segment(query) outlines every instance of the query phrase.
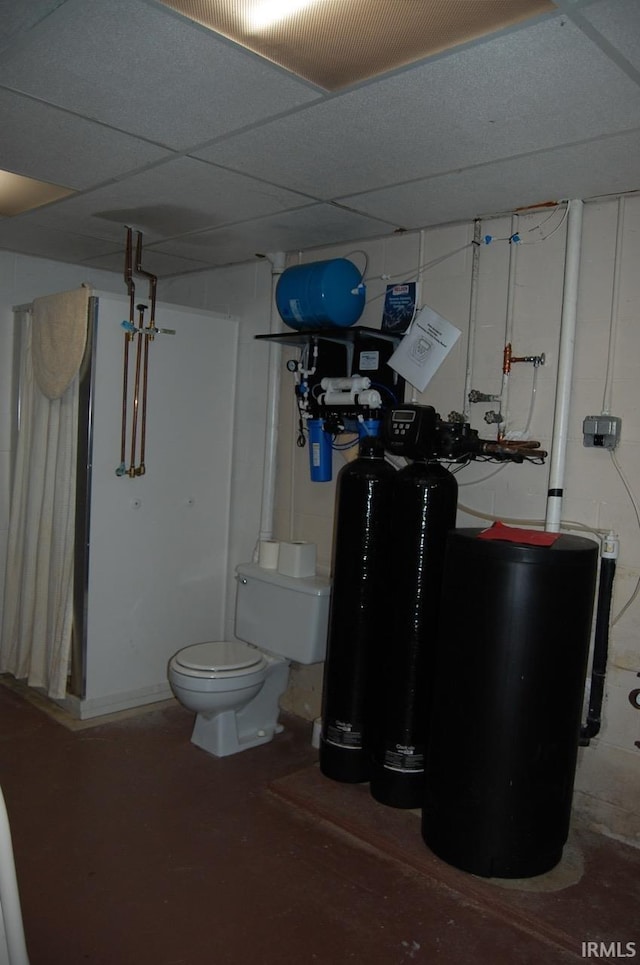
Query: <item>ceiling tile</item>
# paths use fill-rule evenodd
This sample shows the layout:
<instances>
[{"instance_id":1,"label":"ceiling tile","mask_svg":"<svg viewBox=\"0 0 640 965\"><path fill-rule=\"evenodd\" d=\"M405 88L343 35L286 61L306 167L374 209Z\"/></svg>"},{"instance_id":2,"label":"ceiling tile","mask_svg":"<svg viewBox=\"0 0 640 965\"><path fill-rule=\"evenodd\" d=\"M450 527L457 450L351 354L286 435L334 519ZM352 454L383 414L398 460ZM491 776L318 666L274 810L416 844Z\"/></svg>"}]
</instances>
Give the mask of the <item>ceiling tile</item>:
<instances>
[{"instance_id":1,"label":"ceiling tile","mask_svg":"<svg viewBox=\"0 0 640 965\"><path fill-rule=\"evenodd\" d=\"M15 42L19 36L27 31L61 5L66 0L22 0L22 2L3 2L1 8L2 16L0 20L0 51L11 42Z\"/></svg>"},{"instance_id":2,"label":"ceiling tile","mask_svg":"<svg viewBox=\"0 0 640 965\"><path fill-rule=\"evenodd\" d=\"M309 198L191 158L177 158L133 176L72 199L70 205L52 205L42 211L40 217L42 223L62 227L73 227L98 237L115 239L120 237L124 225L131 225L143 231L149 240L157 240L231 222L240 221L308 204Z\"/></svg>"},{"instance_id":3,"label":"ceiling tile","mask_svg":"<svg viewBox=\"0 0 640 965\"><path fill-rule=\"evenodd\" d=\"M136 0L69 0L29 34L26 40L3 58L0 68L0 84L86 115L101 122L176 149L203 142L256 121L316 99L320 93L259 58L162 8Z\"/></svg>"},{"instance_id":4,"label":"ceiling tile","mask_svg":"<svg viewBox=\"0 0 640 965\"><path fill-rule=\"evenodd\" d=\"M51 257L54 251L56 260L79 263L88 257L97 256L113 249L113 245L102 240L88 237L78 234L45 227L36 223L10 218L0 220L0 248L36 256Z\"/></svg>"},{"instance_id":5,"label":"ceiling tile","mask_svg":"<svg viewBox=\"0 0 640 965\"><path fill-rule=\"evenodd\" d=\"M0 167L23 175L80 190L124 174L141 166L172 156L167 150L137 139L31 99L0 89L0 127L2 131L0 146Z\"/></svg>"},{"instance_id":6,"label":"ceiling tile","mask_svg":"<svg viewBox=\"0 0 640 965\"><path fill-rule=\"evenodd\" d=\"M0 40L12 40L0 60L0 168L76 190L70 197L0 221L0 248L122 272L124 224L141 230L153 270L163 277L256 258L256 252L321 250L335 244L357 248L360 240L387 236L397 228L414 228L460 220L567 195L584 197L639 189L640 117L639 0L558 0L560 12L464 45L335 95L328 95L151 0L3 0Z\"/></svg>"},{"instance_id":7,"label":"ceiling tile","mask_svg":"<svg viewBox=\"0 0 640 965\"><path fill-rule=\"evenodd\" d=\"M197 234L180 241L161 243L153 247L160 251L168 251L186 257L207 260L212 266L251 259L254 254L275 251L291 251L347 241L353 238L374 237L391 233L393 228L381 222L336 206L321 204L260 219Z\"/></svg>"},{"instance_id":8,"label":"ceiling tile","mask_svg":"<svg viewBox=\"0 0 640 965\"><path fill-rule=\"evenodd\" d=\"M582 12L584 18L640 72L640 3L636 0L604 0L597 5L585 8Z\"/></svg>"},{"instance_id":9,"label":"ceiling tile","mask_svg":"<svg viewBox=\"0 0 640 965\"><path fill-rule=\"evenodd\" d=\"M142 262L145 270L156 274L159 280L165 277L169 277L206 269L208 264L188 259L178 257L156 251L152 251L145 248L143 252L143 258ZM124 249L104 255L84 258L81 263L89 267L122 273L124 262ZM141 285L144 290L144 280L141 280ZM123 281L123 294L125 289Z\"/></svg>"},{"instance_id":10,"label":"ceiling tile","mask_svg":"<svg viewBox=\"0 0 640 965\"><path fill-rule=\"evenodd\" d=\"M374 83L194 152L198 156L325 198L336 197L538 149L640 125L640 89L565 18L557 17L476 45Z\"/></svg>"},{"instance_id":11,"label":"ceiling tile","mask_svg":"<svg viewBox=\"0 0 640 965\"><path fill-rule=\"evenodd\" d=\"M638 183L637 158L640 154L640 130L604 139L570 146L472 168L344 199L346 203L366 215L386 219L395 216L403 227L410 229L459 220L470 220L479 216L552 200L595 197L601 194L632 190ZM547 193L551 182L558 192L550 198Z\"/></svg>"}]
</instances>

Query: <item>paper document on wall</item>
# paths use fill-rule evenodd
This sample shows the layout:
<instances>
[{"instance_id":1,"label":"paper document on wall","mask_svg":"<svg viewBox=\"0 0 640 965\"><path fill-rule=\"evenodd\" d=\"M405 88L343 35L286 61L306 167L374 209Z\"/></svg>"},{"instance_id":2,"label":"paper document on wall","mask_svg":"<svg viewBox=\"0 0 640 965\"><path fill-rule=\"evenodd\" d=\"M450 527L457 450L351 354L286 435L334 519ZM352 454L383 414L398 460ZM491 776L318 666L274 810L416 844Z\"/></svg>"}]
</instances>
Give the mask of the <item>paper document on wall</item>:
<instances>
[{"instance_id":1,"label":"paper document on wall","mask_svg":"<svg viewBox=\"0 0 640 965\"><path fill-rule=\"evenodd\" d=\"M423 391L461 335L461 331L432 309L425 305L417 314L412 324L388 362L392 368L419 391Z\"/></svg>"}]
</instances>

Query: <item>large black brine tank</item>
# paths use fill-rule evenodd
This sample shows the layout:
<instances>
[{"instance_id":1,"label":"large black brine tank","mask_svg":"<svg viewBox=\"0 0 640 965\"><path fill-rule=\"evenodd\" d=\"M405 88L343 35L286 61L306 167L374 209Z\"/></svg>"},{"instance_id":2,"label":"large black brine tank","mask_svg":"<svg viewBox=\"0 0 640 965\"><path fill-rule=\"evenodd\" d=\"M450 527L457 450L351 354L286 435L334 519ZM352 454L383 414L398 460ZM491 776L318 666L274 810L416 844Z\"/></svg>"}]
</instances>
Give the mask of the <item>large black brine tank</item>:
<instances>
[{"instance_id":1,"label":"large black brine tank","mask_svg":"<svg viewBox=\"0 0 640 965\"><path fill-rule=\"evenodd\" d=\"M456 529L448 535L438 640L438 663L425 776L422 829L424 841L439 857L459 868L478 875L512 878L529 877L549 871L560 861L569 827L598 557L598 546L590 539L562 534L551 547L478 539L479 529Z\"/></svg>"}]
</instances>

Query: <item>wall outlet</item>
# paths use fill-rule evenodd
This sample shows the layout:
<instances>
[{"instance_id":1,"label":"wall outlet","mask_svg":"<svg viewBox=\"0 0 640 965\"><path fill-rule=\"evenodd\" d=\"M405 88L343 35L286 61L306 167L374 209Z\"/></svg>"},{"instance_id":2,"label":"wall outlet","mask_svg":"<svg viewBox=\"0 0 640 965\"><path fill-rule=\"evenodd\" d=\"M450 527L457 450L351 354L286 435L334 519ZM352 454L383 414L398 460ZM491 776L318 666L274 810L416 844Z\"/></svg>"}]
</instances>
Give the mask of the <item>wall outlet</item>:
<instances>
[{"instance_id":1,"label":"wall outlet","mask_svg":"<svg viewBox=\"0 0 640 965\"><path fill-rule=\"evenodd\" d=\"M621 418L605 415L586 416L583 422L583 443L585 447L594 447L612 450L616 448L619 441L621 428Z\"/></svg>"}]
</instances>

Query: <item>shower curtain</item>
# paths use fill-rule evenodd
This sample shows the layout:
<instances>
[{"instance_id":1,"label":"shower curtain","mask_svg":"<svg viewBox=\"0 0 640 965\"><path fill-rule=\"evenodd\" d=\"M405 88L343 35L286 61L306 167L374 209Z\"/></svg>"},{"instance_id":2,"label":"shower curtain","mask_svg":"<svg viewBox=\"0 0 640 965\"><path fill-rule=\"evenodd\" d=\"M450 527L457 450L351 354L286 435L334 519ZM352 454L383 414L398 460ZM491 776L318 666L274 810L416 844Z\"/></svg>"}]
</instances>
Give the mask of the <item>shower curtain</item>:
<instances>
[{"instance_id":1,"label":"shower curtain","mask_svg":"<svg viewBox=\"0 0 640 965\"><path fill-rule=\"evenodd\" d=\"M16 312L21 342L18 440L11 503L0 656L0 669L46 691L51 698L65 697L71 647L78 404L78 373L86 341L89 288L35 299L31 311Z\"/></svg>"}]
</instances>

